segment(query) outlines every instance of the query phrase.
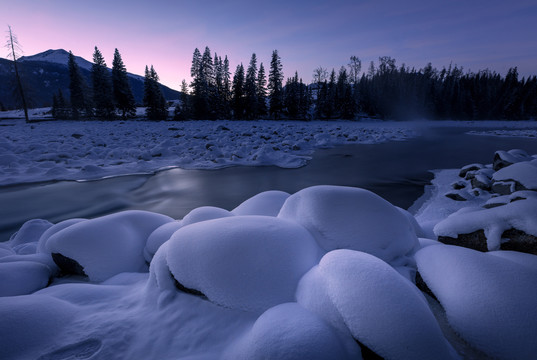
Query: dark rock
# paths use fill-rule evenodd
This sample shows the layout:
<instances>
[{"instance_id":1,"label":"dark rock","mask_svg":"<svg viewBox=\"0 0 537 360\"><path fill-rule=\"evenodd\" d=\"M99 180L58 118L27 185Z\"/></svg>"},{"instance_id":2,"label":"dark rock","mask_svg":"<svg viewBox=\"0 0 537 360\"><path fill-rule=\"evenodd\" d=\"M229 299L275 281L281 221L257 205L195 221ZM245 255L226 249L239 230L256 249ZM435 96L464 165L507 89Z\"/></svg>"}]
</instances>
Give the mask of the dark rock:
<instances>
[{"instance_id":1,"label":"dark rock","mask_svg":"<svg viewBox=\"0 0 537 360\"><path fill-rule=\"evenodd\" d=\"M515 181L495 181L494 183L493 181L491 188L492 192L502 195L508 195L516 191L517 186Z\"/></svg>"},{"instance_id":2,"label":"dark rock","mask_svg":"<svg viewBox=\"0 0 537 360\"><path fill-rule=\"evenodd\" d=\"M502 235L502 239L510 239L506 242L502 242L500 246L500 250L509 250L523 252L532 254L537 255L537 237L526 233L520 230L512 228L506 231Z\"/></svg>"},{"instance_id":3,"label":"dark rock","mask_svg":"<svg viewBox=\"0 0 537 360\"><path fill-rule=\"evenodd\" d=\"M180 128L173 127L169 127L168 130L171 131L178 131L179 129Z\"/></svg>"},{"instance_id":4,"label":"dark rock","mask_svg":"<svg viewBox=\"0 0 537 360\"><path fill-rule=\"evenodd\" d=\"M465 178L468 172L471 171L475 171L479 170L483 168L483 165L481 164L469 164L471 165L467 165L462 168L461 169L459 173L459 177Z\"/></svg>"},{"instance_id":5,"label":"dark rock","mask_svg":"<svg viewBox=\"0 0 537 360\"><path fill-rule=\"evenodd\" d=\"M477 172L478 171L468 171L465 175L465 180L471 180L476 177Z\"/></svg>"},{"instance_id":6,"label":"dark rock","mask_svg":"<svg viewBox=\"0 0 537 360\"><path fill-rule=\"evenodd\" d=\"M494 171L497 171L508 166L521 161L527 161L533 159L525 151L517 149L507 151L497 151L494 156L493 163L493 167Z\"/></svg>"},{"instance_id":7,"label":"dark rock","mask_svg":"<svg viewBox=\"0 0 537 360\"><path fill-rule=\"evenodd\" d=\"M438 236L438 241L449 245L453 245L465 247L479 251L486 252L488 251L487 243L487 239L485 235L484 230L481 229L468 234L459 234L456 238L445 236Z\"/></svg>"},{"instance_id":8,"label":"dark rock","mask_svg":"<svg viewBox=\"0 0 537 360\"><path fill-rule=\"evenodd\" d=\"M416 277L415 282L417 287L423 292L427 294L433 298L437 301L438 301L437 297L435 295L432 291L428 286L424 280L419 272L416 272Z\"/></svg>"},{"instance_id":9,"label":"dark rock","mask_svg":"<svg viewBox=\"0 0 537 360\"><path fill-rule=\"evenodd\" d=\"M466 187L466 183L462 181L457 181L459 182L456 182L452 184L451 185L454 190L460 190Z\"/></svg>"},{"instance_id":10,"label":"dark rock","mask_svg":"<svg viewBox=\"0 0 537 360\"><path fill-rule=\"evenodd\" d=\"M73 138L79 139L83 137L83 135L81 134L75 133L71 135Z\"/></svg>"},{"instance_id":11,"label":"dark rock","mask_svg":"<svg viewBox=\"0 0 537 360\"><path fill-rule=\"evenodd\" d=\"M79 275L87 277L87 274L85 274L84 269L78 262L74 260L59 253L51 253L53 260L60 269L62 274L67 275Z\"/></svg>"},{"instance_id":12,"label":"dark rock","mask_svg":"<svg viewBox=\"0 0 537 360\"><path fill-rule=\"evenodd\" d=\"M170 274L174 280L175 285L177 289L185 293L186 293L203 298L203 299L207 299L206 295L201 292L201 291L194 289L186 287L182 284L170 273Z\"/></svg>"},{"instance_id":13,"label":"dark rock","mask_svg":"<svg viewBox=\"0 0 537 360\"><path fill-rule=\"evenodd\" d=\"M446 197L456 201L466 201L467 199L462 196L458 193L456 192L453 192L445 194Z\"/></svg>"},{"instance_id":14,"label":"dark rock","mask_svg":"<svg viewBox=\"0 0 537 360\"><path fill-rule=\"evenodd\" d=\"M485 176L481 175L476 175L471 181L472 188L476 188L488 191L491 187L491 183L490 179Z\"/></svg>"},{"instance_id":15,"label":"dark rock","mask_svg":"<svg viewBox=\"0 0 537 360\"><path fill-rule=\"evenodd\" d=\"M361 350L362 359L367 360L384 360L384 358L376 353L364 344L357 339L355 339L356 343L360 346Z\"/></svg>"}]
</instances>

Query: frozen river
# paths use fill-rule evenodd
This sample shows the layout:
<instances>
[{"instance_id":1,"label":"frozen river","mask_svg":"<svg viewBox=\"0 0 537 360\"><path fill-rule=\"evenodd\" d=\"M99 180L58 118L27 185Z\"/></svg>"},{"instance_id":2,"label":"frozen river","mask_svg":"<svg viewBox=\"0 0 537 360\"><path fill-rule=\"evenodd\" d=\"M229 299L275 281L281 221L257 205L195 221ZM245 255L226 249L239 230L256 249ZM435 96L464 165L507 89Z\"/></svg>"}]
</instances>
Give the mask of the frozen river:
<instances>
[{"instance_id":1,"label":"frozen river","mask_svg":"<svg viewBox=\"0 0 537 360\"><path fill-rule=\"evenodd\" d=\"M489 129L481 127L474 129L468 126L462 127L423 127L419 137L405 141L397 141L371 145L359 144L338 146L334 148L317 150L308 165L297 169L285 169L273 166L250 167L245 165L214 170L193 170L173 169L159 172L154 175L131 175L87 182L62 181L4 186L0 187L0 241L4 241L26 221L35 218L42 218L54 222L73 217L93 217L125 209L142 209L163 213L180 219L193 208L206 205L221 207L230 210L249 197L266 190L282 190L291 193L312 185L326 184L362 187L373 191L399 207L408 208L423 192L424 187L433 176L428 170L446 168L458 168L473 162L491 163L494 151L521 148L532 154L537 154L537 139L528 138L468 135L468 131L475 130L484 131Z\"/></svg>"}]
</instances>

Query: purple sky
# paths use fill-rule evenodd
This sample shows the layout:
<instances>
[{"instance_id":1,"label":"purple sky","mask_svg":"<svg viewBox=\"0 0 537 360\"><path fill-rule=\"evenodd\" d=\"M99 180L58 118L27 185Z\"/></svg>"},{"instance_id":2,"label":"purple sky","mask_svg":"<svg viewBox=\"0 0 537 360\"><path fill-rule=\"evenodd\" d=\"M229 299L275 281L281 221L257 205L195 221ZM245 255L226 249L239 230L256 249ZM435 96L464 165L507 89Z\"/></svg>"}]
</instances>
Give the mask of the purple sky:
<instances>
[{"instance_id":1,"label":"purple sky","mask_svg":"<svg viewBox=\"0 0 537 360\"><path fill-rule=\"evenodd\" d=\"M330 69L346 65L350 56L355 55L362 59L364 71L371 60L377 62L379 56L393 56L398 63L421 68L429 62L439 69L452 63L473 71L488 68L504 75L509 67L518 66L520 76L537 75L537 2L533 0L426 0L333 0L329 1L307 0L276 0L261 2L237 0L221 1L172 1L102 0L84 1L62 0L25 0L21 1L1 1L0 24L7 30L7 24L12 25L26 56L47 50L63 48L91 61L94 46L98 46L110 66L114 49L118 47L129 72L142 74L146 64L153 64L163 83L178 90L182 79L190 80L189 73L193 50L197 47L203 52L206 45L220 56L228 55L232 73L239 62L247 65L253 51L268 71L272 50L278 49L286 77L298 72L305 82L311 82L313 69L320 66ZM0 55L6 57L7 49Z\"/></svg>"}]
</instances>

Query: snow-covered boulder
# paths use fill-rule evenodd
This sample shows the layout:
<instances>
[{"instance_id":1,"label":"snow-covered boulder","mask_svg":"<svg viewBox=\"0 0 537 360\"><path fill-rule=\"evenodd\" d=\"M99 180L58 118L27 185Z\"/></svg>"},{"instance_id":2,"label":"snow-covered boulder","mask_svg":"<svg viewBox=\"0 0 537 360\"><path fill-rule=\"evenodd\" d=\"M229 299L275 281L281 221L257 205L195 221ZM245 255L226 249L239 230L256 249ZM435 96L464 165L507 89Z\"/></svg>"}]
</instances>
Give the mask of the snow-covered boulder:
<instances>
[{"instance_id":1,"label":"snow-covered boulder","mask_svg":"<svg viewBox=\"0 0 537 360\"><path fill-rule=\"evenodd\" d=\"M188 214L183 217L182 222L182 226L186 226L191 224L209 220L225 217L233 216L233 214L227 210L221 208L210 206L203 206L191 210Z\"/></svg>"},{"instance_id":2,"label":"snow-covered boulder","mask_svg":"<svg viewBox=\"0 0 537 360\"><path fill-rule=\"evenodd\" d=\"M297 292L297 300L299 304L315 313L342 332L350 332L355 339L379 356L388 359L452 359L457 357L453 349L444 337L424 297L415 286L382 260L363 252L348 250L336 250L326 254L321 260L319 264L304 276L299 285Z\"/></svg>"},{"instance_id":3,"label":"snow-covered boulder","mask_svg":"<svg viewBox=\"0 0 537 360\"><path fill-rule=\"evenodd\" d=\"M18 246L30 243L37 242L42 234L49 228L53 225L53 224L46 220L40 219L33 219L24 223L19 230L10 237L9 244L14 248Z\"/></svg>"},{"instance_id":4,"label":"snow-covered boulder","mask_svg":"<svg viewBox=\"0 0 537 360\"><path fill-rule=\"evenodd\" d=\"M532 190L537 191L537 165L532 162L527 161L525 162L519 162L499 170L493 174L492 179L494 182L507 183L514 183L513 188L511 192L522 190ZM496 190L498 193L498 188L496 185Z\"/></svg>"},{"instance_id":5,"label":"snow-covered boulder","mask_svg":"<svg viewBox=\"0 0 537 360\"><path fill-rule=\"evenodd\" d=\"M263 311L273 306L286 302L294 301L295 290L299 280L307 271L317 263L320 251L311 234L298 224L273 217L263 216L233 216L194 224L183 227L174 233L170 240L156 254L150 267L161 270L163 265L153 264L157 261L165 261L180 289L205 296L214 303L231 308L258 311ZM159 253L166 252L165 256Z\"/></svg>"},{"instance_id":6,"label":"snow-covered boulder","mask_svg":"<svg viewBox=\"0 0 537 360\"><path fill-rule=\"evenodd\" d=\"M533 340L537 331L537 313L535 305L537 301L537 272L528 266L509 259L457 246L441 245L443 246L427 246L417 252L416 257L419 273L445 309L448 321L455 331L471 345L487 354L490 358L507 359L533 359L537 353L537 342ZM520 254L534 257L534 255Z\"/></svg>"},{"instance_id":7,"label":"snow-covered boulder","mask_svg":"<svg viewBox=\"0 0 537 360\"><path fill-rule=\"evenodd\" d=\"M505 151L501 150L496 152L494 156L493 163L493 168L495 172L503 168L511 166L513 164L523 161L530 161L534 159L523 150L519 149L511 149L513 150Z\"/></svg>"},{"instance_id":8,"label":"snow-covered boulder","mask_svg":"<svg viewBox=\"0 0 537 360\"><path fill-rule=\"evenodd\" d=\"M83 221L86 221L86 219L78 218L72 218L60 222L55 224L47 229L40 237L37 243L37 247L36 251L39 253L47 253L46 244L50 237L60 231L70 226Z\"/></svg>"},{"instance_id":9,"label":"snow-covered boulder","mask_svg":"<svg viewBox=\"0 0 537 360\"><path fill-rule=\"evenodd\" d=\"M395 266L396 259L404 257L419 246L414 226L403 213L394 206L374 193L364 189L339 186L314 186L302 190L292 195L287 199L278 215L279 218L294 221L302 225L311 232L321 247L326 251L338 249L349 249L361 251L374 255Z\"/></svg>"},{"instance_id":10,"label":"snow-covered boulder","mask_svg":"<svg viewBox=\"0 0 537 360\"><path fill-rule=\"evenodd\" d=\"M41 263L30 261L15 261L13 262L4 262L0 263L0 297L7 296L13 296L30 294L40 289L46 287L51 276L51 271L49 267Z\"/></svg>"},{"instance_id":11,"label":"snow-covered boulder","mask_svg":"<svg viewBox=\"0 0 537 360\"><path fill-rule=\"evenodd\" d=\"M132 272L147 271L147 266L143 255L143 251L148 237L157 227L174 220L168 216L144 211L125 211L89 220L77 222L61 230L49 237L44 245L46 253L57 254L80 265L91 281L102 281L121 272ZM61 268L64 263L58 264Z\"/></svg>"},{"instance_id":12,"label":"snow-covered boulder","mask_svg":"<svg viewBox=\"0 0 537 360\"><path fill-rule=\"evenodd\" d=\"M144 248L144 256L145 260L149 263L160 246L167 241L168 241L173 233L183 226L181 221L173 221L166 223L156 229L152 232L147 240L146 244Z\"/></svg>"},{"instance_id":13,"label":"snow-covered boulder","mask_svg":"<svg viewBox=\"0 0 537 360\"><path fill-rule=\"evenodd\" d=\"M274 190L262 192L246 200L231 211L236 215L254 215L277 216L284 203L290 195L286 192Z\"/></svg>"},{"instance_id":14,"label":"snow-covered boulder","mask_svg":"<svg viewBox=\"0 0 537 360\"><path fill-rule=\"evenodd\" d=\"M228 360L299 360L362 359L360 349L350 336L345 338L317 316L295 303L285 303L269 309L258 318L251 329L243 337L233 344L224 352L223 359Z\"/></svg>"},{"instance_id":15,"label":"snow-covered boulder","mask_svg":"<svg viewBox=\"0 0 537 360\"><path fill-rule=\"evenodd\" d=\"M537 198L530 197L499 206L490 208L474 207L463 208L437 224L434 228L434 232L443 243L468 247L480 251L486 251L503 249L510 250L515 250L537 254Z\"/></svg>"}]
</instances>

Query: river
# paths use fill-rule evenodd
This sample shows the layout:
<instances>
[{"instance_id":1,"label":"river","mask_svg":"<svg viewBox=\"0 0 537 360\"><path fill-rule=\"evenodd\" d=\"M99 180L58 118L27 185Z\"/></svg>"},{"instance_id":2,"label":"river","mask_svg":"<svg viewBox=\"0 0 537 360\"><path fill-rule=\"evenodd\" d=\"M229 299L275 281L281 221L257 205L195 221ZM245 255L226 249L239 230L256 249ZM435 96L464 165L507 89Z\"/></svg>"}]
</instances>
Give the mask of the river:
<instances>
[{"instance_id":1,"label":"river","mask_svg":"<svg viewBox=\"0 0 537 360\"><path fill-rule=\"evenodd\" d=\"M201 206L216 206L231 210L247 198L265 190L282 190L292 193L309 186L323 184L352 186L366 188L378 194L397 206L408 209L423 192L424 187L433 178L429 170L447 168L459 168L470 163L492 163L494 151L521 148L532 154L537 154L537 139L470 135L464 134L474 128L438 127L433 125L421 129L422 135L411 140L370 145L351 145L317 150L307 166L297 169L284 169L272 166L256 167L232 167L216 170L194 170L172 169L159 172L153 175L131 175L86 182L62 181L4 186L0 188L0 241L4 241L26 221L35 218L40 218L55 222L74 217L94 217L126 209L140 209L160 212L180 219L194 208ZM480 126L479 130L488 130Z\"/></svg>"}]
</instances>

